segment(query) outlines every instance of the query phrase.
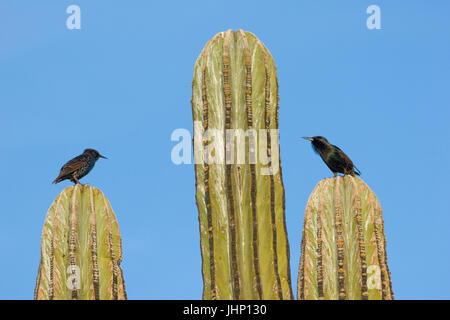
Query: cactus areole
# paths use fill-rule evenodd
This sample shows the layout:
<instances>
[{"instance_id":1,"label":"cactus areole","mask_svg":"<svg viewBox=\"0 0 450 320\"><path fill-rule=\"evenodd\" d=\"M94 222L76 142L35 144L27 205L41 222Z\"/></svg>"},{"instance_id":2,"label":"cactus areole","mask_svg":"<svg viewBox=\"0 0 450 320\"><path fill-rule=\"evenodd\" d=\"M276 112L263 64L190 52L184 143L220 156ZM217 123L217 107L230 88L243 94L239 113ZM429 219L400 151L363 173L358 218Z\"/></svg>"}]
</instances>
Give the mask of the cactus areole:
<instances>
[{"instance_id":1,"label":"cactus areole","mask_svg":"<svg viewBox=\"0 0 450 320\"><path fill-rule=\"evenodd\" d=\"M206 44L195 64L193 81L192 108L194 125L194 153L196 180L196 197L198 209L201 240L202 270L204 284L203 299L292 299L289 264L289 248L285 224L284 193L279 155L278 122L279 101L276 68L271 54L259 39L249 32L229 30L218 34Z\"/></svg>"},{"instance_id":2,"label":"cactus areole","mask_svg":"<svg viewBox=\"0 0 450 320\"><path fill-rule=\"evenodd\" d=\"M41 248L41 259L38 272L34 298L40 300L64 300L69 299L92 300L109 300L126 299L125 287L121 266L122 254L121 239L117 220L109 202L100 190L89 185L76 184L65 189L57 196L47 213L42 233Z\"/></svg>"},{"instance_id":3,"label":"cactus areole","mask_svg":"<svg viewBox=\"0 0 450 320\"><path fill-rule=\"evenodd\" d=\"M301 255L298 282L298 299L321 299L378 300L393 299L391 276L387 263L386 242L384 232L384 226L380 204L374 193L362 179L348 175L343 177L331 178L320 181L310 196L308 201L304 218L304 226L301 247Z\"/></svg>"}]
</instances>

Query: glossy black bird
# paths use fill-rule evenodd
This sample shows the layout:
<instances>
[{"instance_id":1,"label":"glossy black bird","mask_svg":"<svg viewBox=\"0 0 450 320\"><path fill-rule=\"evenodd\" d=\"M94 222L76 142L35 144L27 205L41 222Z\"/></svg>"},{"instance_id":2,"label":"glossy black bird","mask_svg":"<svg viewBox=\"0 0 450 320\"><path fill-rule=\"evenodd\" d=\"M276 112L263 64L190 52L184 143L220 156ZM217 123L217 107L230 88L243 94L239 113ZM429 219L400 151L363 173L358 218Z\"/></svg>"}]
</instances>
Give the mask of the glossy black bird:
<instances>
[{"instance_id":1,"label":"glossy black bird","mask_svg":"<svg viewBox=\"0 0 450 320\"><path fill-rule=\"evenodd\" d=\"M339 172L345 175L361 175L360 171L355 167L353 163L347 155L338 147L329 143L325 137L319 136L315 136L313 137L302 137L305 139L311 141L312 146L315 152L319 154L325 163L334 174L335 178Z\"/></svg>"},{"instance_id":2,"label":"glossy black bird","mask_svg":"<svg viewBox=\"0 0 450 320\"><path fill-rule=\"evenodd\" d=\"M56 184L64 180L69 179L76 184L81 182L79 180L90 172L99 158L107 159L107 158L99 154L99 152L93 149L85 149L83 153L69 161L62 167L59 176L52 182Z\"/></svg>"}]
</instances>

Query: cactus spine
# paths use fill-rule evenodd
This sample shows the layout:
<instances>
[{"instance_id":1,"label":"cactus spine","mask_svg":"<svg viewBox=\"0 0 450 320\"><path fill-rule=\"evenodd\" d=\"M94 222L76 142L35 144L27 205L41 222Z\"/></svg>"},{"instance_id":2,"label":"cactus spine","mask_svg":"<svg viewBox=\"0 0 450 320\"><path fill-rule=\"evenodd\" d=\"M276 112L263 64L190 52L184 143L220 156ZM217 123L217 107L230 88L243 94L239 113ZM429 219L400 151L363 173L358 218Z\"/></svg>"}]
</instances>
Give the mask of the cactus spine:
<instances>
[{"instance_id":1,"label":"cactus spine","mask_svg":"<svg viewBox=\"0 0 450 320\"><path fill-rule=\"evenodd\" d=\"M126 295L122 271L120 264L122 257L121 239L117 220L109 202L100 190L89 185L77 185L65 188L56 198L47 213L42 233L41 248L41 259L39 267L34 298L41 300L56 300L73 299L92 300L105 299L109 300L118 299L126 299Z\"/></svg>"},{"instance_id":2,"label":"cactus spine","mask_svg":"<svg viewBox=\"0 0 450 320\"><path fill-rule=\"evenodd\" d=\"M301 245L301 255L298 282L298 299L349 299L353 300L366 299L393 299L391 277L387 264L386 243L381 208L378 200L370 188L359 178L347 175L342 177L324 179L317 184L308 201L305 213L303 235Z\"/></svg>"},{"instance_id":3,"label":"cactus spine","mask_svg":"<svg viewBox=\"0 0 450 320\"><path fill-rule=\"evenodd\" d=\"M199 215L202 261L202 271L204 283L203 299L292 299L289 264L289 248L285 224L284 195L279 154L278 130L278 87L275 63L269 52L259 39L249 32L229 30L218 34L206 44L195 65L194 71L192 105L194 125L194 152L196 179L196 197Z\"/></svg>"}]
</instances>

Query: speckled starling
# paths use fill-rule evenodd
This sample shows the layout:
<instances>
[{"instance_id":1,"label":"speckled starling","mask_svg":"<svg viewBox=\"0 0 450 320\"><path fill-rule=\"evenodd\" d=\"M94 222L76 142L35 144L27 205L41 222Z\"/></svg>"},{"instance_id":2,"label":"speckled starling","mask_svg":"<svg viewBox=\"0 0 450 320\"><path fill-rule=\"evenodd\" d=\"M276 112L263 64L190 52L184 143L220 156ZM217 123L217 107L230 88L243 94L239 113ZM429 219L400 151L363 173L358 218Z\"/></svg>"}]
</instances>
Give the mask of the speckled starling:
<instances>
[{"instance_id":1,"label":"speckled starling","mask_svg":"<svg viewBox=\"0 0 450 320\"><path fill-rule=\"evenodd\" d=\"M353 163L347 155L338 147L329 143L325 137L319 136L312 137L304 137L304 139L311 141L312 146L315 152L319 154L322 159L329 168L334 174L335 178L339 172L345 175L361 175L360 171L355 167Z\"/></svg>"},{"instance_id":2,"label":"speckled starling","mask_svg":"<svg viewBox=\"0 0 450 320\"><path fill-rule=\"evenodd\" d=\"M90 172L99 158L107 159L107 158L99 154L99 152L93 149L86 149L82 154L76 157L69 161L62 167L59 175L53 182L55 184L67 179L70 179L74 184L80 183L79 180Z\"/></svg>"}]
</instances>

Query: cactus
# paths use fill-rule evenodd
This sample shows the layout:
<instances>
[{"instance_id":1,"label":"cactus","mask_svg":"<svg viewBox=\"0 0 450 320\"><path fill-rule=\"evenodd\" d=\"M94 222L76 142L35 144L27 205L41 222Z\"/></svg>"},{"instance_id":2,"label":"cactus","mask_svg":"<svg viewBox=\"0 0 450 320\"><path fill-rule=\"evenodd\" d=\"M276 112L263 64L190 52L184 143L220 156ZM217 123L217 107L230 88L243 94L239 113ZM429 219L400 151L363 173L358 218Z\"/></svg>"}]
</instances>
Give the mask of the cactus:
<instances>
[{"instance_id":1,"label":"cactus","mask_svg":"<svg viewBox=\"0 0 450 320\"><path fill-rule=\"evenodd\" d=\"M196 182L196 198L199 214L204 299L292 299L289 263L289 248L285 223L284 191L279 154L278 127L278 85L274 61L268 50L256 36L248 32L230 30L218 34L206 44L195 64L193 82L192 106L194 125L194 151Z\"/></svg>"},{"instance_id":2,"label":"cactus","mask_svg":"<svg viewBox=\"0 0 450 320\"><path fill-rule=\"evenodd\" d=\"M126 299L126 295L122 270L120 264L122 257L121 239L117 220L109 202L100 190L89 185L77 185L65 188L57 197L47 212L42 233L41 248L41 257L35 289L35 299L52 300L74 299L91 300L104 299L108 300L119 299Z\"/></svg>"},{"instance_id":3,"label":"cactus","mask_svg":"<svg viewBox=\"0 0 450 320\"><path fill-rule=\"evenodd\" d=\"M391 277L387 264L386 243L381 208L378 200L372 190L359 178L348 176L324 179L318 183L308 200L304 220L304 226L301 245L301 255L298 282L298 299L349 299L353 300L366 299L393 299Z\"/></svg>"}]
</instances>

